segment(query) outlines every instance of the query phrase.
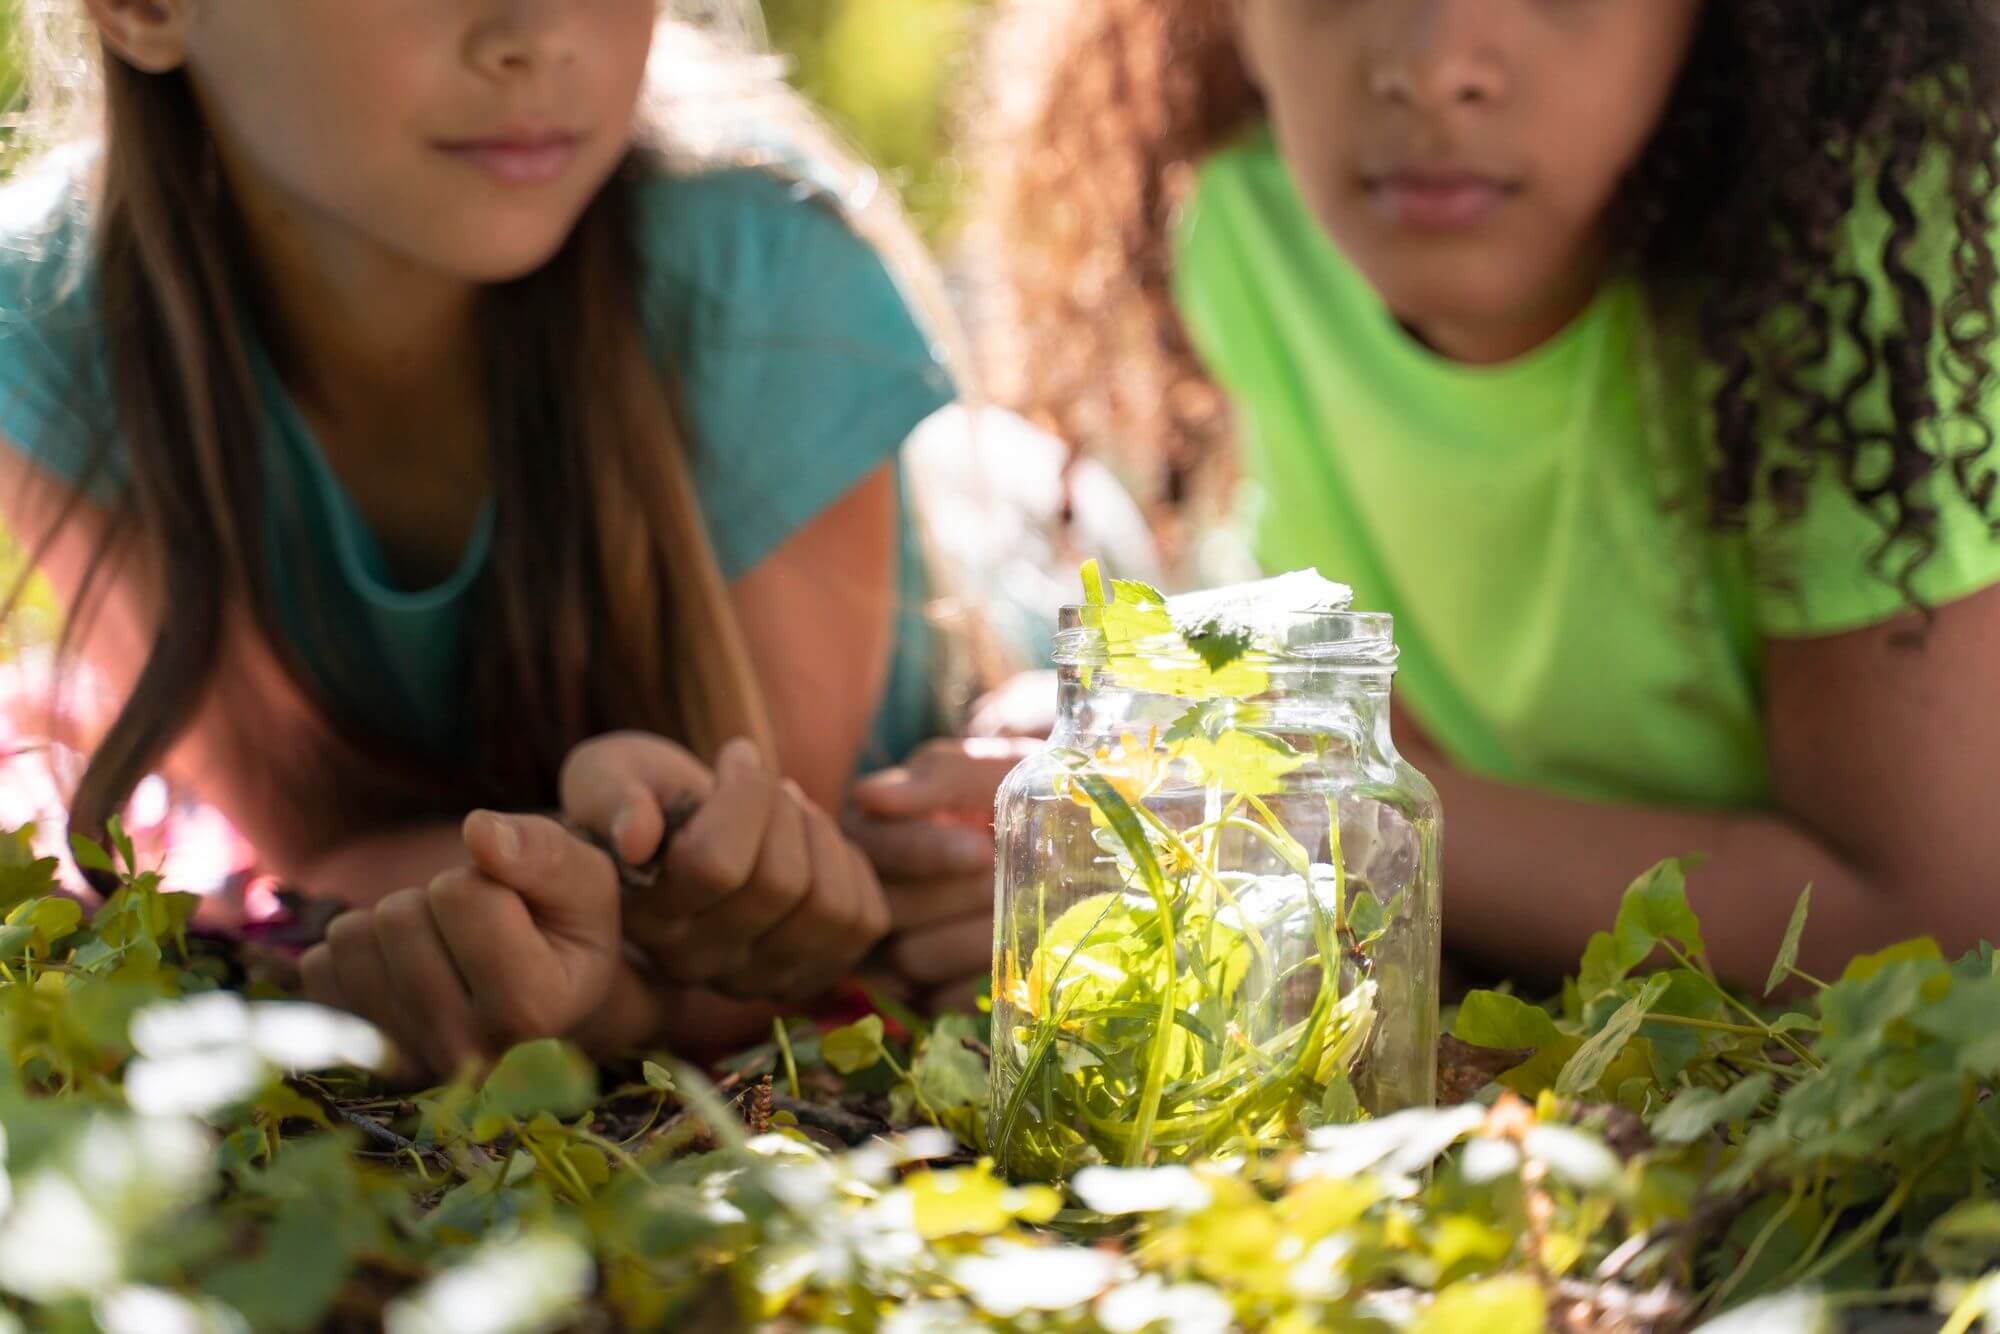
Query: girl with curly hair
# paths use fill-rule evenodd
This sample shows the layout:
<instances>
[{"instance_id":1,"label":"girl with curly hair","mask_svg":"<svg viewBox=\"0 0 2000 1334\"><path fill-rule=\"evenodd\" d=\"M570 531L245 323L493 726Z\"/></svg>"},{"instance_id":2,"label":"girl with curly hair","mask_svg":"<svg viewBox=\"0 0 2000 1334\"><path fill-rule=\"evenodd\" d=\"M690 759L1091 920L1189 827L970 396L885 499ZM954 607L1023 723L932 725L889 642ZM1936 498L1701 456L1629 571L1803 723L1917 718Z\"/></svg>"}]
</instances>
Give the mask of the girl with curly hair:
<instances>
[{"instance_id":1,"label":"girl with curly hair","mask_svg":"<svg viewBox=\"0 0 2000 1334\"><path fill-rule=\"evenodd\" d=\"M1005 262L1017 399L1074 440L1151 470L1164 514L1182 516L1238 473L1237 510L1264 567L1316 567L1399 619L1403 752L1436 780L1449 815L1447 927L1460 948L1524 971L1567 965L1632 871L1673 853L1708 853L1692 884L1719 970L1760 979L1801 885L1815 886L1807 969L1920 930L1962 947L1991 929L1985 894L2000 848L1988 779L2000 742L2000 543L1994 539L1995 125L2000 116L2000 9L1972 0L1096 0L1088 5L1017 5L1007 37L1037 84L1003 100L1005 159L984 224Z\"/></svg>"}]
</instances>

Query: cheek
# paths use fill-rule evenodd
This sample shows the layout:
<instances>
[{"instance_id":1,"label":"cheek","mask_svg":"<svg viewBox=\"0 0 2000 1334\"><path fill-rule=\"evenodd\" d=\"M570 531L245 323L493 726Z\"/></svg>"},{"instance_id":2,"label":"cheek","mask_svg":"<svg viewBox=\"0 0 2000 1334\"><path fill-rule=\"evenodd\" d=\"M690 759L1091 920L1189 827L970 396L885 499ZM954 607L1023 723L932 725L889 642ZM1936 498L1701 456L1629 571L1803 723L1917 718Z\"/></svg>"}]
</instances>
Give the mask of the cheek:
<instances>
[{"instance_id":1,"label":"cheek","mask_svg":"<svg viewBox=\"0 0 2000 1334\"><path fill-rule=\"evenodd\" d=\"M218 130L260 174L294 194L324 205L367 188L367 183L393 172L415 141L417 112L432 81L408 48L396 53L374 52L366 62L347 60L336 47L321 46L316 57L307 43L296 43L288 54L232 63L225 55L214 63L218 78L194 71L205 109Z\"/></svg>"}]
</instances>

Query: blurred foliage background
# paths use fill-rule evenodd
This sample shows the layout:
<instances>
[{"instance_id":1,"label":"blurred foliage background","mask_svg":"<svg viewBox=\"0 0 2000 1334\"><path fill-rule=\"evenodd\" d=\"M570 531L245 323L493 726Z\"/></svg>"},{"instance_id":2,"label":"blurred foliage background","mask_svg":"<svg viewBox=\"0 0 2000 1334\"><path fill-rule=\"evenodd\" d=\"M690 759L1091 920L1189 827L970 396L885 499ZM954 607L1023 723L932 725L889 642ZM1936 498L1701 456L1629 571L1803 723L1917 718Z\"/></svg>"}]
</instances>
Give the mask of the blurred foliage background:
<instances>
[{"instance_id":1,"label":"blurred foliage background","mask_svg":"<svg viewBox=\"0 0 2000 1334\"><path fill-rule=\"evenodd\" d=\"M772 45L792 60L794 81L871 162L889 173L919 224L936 241L949 233L964 178L964 165L953 150L953 113L964 101L961 92L972 77L975 37L990 0L763 0Z\"/></svg>"}]
</instances>

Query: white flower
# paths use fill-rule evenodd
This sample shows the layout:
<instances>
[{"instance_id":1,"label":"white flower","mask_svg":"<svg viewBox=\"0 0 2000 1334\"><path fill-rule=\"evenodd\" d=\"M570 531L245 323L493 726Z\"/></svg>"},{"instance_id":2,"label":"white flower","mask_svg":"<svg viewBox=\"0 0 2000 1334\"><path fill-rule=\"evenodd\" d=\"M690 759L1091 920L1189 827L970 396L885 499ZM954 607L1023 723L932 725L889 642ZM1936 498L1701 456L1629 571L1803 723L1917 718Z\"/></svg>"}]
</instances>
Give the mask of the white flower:
<instances>
[{"instance_id":1,"label":"white flower","mask_svg":"<svg viewBox=\"0 0 2000 1334\"><path fill-rule=\"evenodd\" d=\"M122 1246L73 1181L53 1171L42 1170L26 1181L4 1226L0 1228L0 1287L32 1301L48 1302L91 1293L115 1281L122 1267Z\"/></svg>"},{"instance_id":2,"label":"white flower","mask_svg":"<svg viewBox=\"0 0 2000 1334\"><path fill-rule=\"evenodd\" d=\"M962 1258L951 1268L951 1275L978 1307L994 1317L1012 1318L1030 1310L1062 1311L1090 1302L1121 1277L1127 1267L1122 1259L1099 1251L1072 1247L1040 1248L1007 1243L991 1243L982 1254Z\"/></svg>"},{"instance_id":3,"label":"white flower","mask_svg":"<svg viewBox=\"0 0 2000 1334\"><path fill-rule=\"evenodd\" d=\"M1089 1167L1077 1173L1071 1185L1088 1209L1114 1216L1177 1210L1186 1211L1203 1208L1212 1197L1209 1188L1188 1168L1177 1166L1150 1168Z\"/></svg>"},{"instance_id":4,"label":"white flower","mask_svg":"<svg viewBox=\"0 0 2000 1334\"><path fill-rule=\"evenodd\" d=\"M1530 1156L1544 1163L1552 1173L1581 1189L1603 1189L1616 1182L1622 1171L1619 1160L1601 1141L1566 1127L1551 1125L1537 1125L1523 1137L1523 1147Z\"/></svg>"},{"instance_id":5,"label":"white flower","mask_svg":"<svg viewBox=\"0 0 2000 1334\"><path fill-rule=\"evenodd\" d=\"M1520 1150L1509 1140L1482 1138L1474 1139L1468 1143L1460 1160L1461 1173L1469 1184L1483 1185L1518 1172L1521 1162Z\"/></svg>"},{"instance_id":6,"label":"white flower","mask_svg":"<svg viewBox=\"0 0 2000 1334\"><path fill-rule=\"evenodd\" d=\"M248 1326L236 1311L211 1299L198 1302L159 1288L131 1285L107 1293L94 1304L93 1314L102 1334L248 1334Z\"/></svg>"},{"instance_id":7,"label":"white flower","mask_svg":"<svg viewBox=\"0 0 2000 1334\"><path fill-rule=\"evenodd\" d=\"M1223 1334L1232 1327L1234 1314L1227 1300L1214 1287L1198 1283L1165 1284L1157 1275L1148 1275L1104 1293L1093 1306L1097 1321L1113 1334L1132 1334L1158 1327L1172 1334Z\"/></svg>"},{"instance_id":8,"label":"white flower","mask_svg":"<svg viewBox=\"0 0 2000 1334\"><path fill-rule=\"evenodd\" d=\"M1759 1299L1738 1308L1700 1326L1706 1334L1821 1334L1836 1327L1831 1311L1823 1297L1818 1293L1794 1290Z\"/></svg>"},{"instance_id":9,"label":"white flower","mask_svg":"<svg viewBox=\"0 0 2000 1334\"><path fill-rule=\"evenodd\" d=\"M591 1289L594 1269L590 1255L574 1241L554 1233L538 1233L486 1245L464 1263L430 1280L413 1294L390 1304L384 1318L388 1334L528 1334L561 1326Z\"/></svg>"},{"instance_id":10,"label":"white flower","mask_svg":"<svg viewBox=\"0 0 2000 1334\"><path fill-rule=\"evenodd\" d=\"M249 1043L251 1031L250 1009L242 997L232 992L216 991L146 1006L132 1017L129 1034L135 1052L144 1057L165 1057L223 1046Z\"/></svg>"},{"instance_id":11,"label":"white flower","mask_svg":"<svg viewBox=\"0 0 2000 1334\"><path fill-rule=\"evenodd\" d=\"M248 1046L189 1051L158 1058L136 1058L128 1068L124 1085L128 1103L144 1116L208 1116L251 1097L274 1075L272 1069Z\"/></svg>"},{"instance_id":12,"label":"white flower","mask_svg":"<svg viewBox=\"0 0 2000 1334\"><path fill-rule=\"evenodd\" d=\"M288 1073L312 1072L341 1066L380 1071L389 1061L388 1041L374 1026L355 1016L314 1004L295 1002L259 1002L251 1005L251 1040L261 1057Z\"/></svg>"},{"instance_id":13,"label":"white flower","mask_svg":"<svg viewBox=\"0 0 2000 1334\"><path fill-rule=\"evenodd\" d=\"M1347 1177L1375 1171L1394 1176L1423 1172L1448 1148L1476 1128L1487 1114L1478 1106L1468 1106L1447 1110L1413 1109L1350 1125L1320 1127L1312 1131L1308 1139L1312 1152L1299 1159L1291 1169L1294 1181L1319 1177Z\"/></svg>"}]
</instances>

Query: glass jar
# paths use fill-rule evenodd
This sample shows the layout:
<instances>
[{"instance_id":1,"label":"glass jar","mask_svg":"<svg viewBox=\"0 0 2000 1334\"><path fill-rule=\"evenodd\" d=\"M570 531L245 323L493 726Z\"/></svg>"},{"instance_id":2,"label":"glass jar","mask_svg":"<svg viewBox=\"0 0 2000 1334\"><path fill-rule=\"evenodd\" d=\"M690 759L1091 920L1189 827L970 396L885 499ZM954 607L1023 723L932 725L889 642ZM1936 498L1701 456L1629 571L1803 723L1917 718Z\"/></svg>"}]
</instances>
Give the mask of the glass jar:
<instances>
[{"instance_id":1,"label":"glass jar","mask_svg":"<svg viewBox=\"0 0 2000 1334\"><path fill-rule=\"evenodd\" d=\"M1352 612L1343 589L1309 574L1171 604L1138 584L1064 611L1058 638L1060 720L1047 745L1011 773L996 798L997 878L989 1137L996 1161L1016 1178L1059 1179L1088 1164L1142 1165L1271 1148L1318 1124L1348 1122L1434 1101L1440 937L1439 808L1434 788L1396 752L1390 733L1390 687L1397 655L1390 616Z\"/></svg>"}]
</instances>

